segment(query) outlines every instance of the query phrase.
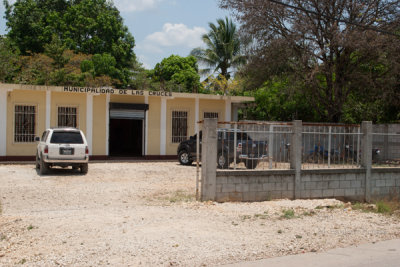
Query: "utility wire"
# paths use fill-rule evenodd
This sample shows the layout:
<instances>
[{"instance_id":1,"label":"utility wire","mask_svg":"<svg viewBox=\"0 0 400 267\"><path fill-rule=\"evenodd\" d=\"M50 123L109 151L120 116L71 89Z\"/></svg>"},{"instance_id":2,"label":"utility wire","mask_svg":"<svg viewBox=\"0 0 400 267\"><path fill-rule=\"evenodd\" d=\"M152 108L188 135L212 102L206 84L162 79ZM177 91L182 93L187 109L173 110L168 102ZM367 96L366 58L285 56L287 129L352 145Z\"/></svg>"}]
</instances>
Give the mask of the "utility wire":
<instances>
[{"instance_id":1,"label":"utility wire","mask_svg":"<svg viewBox=\"0 0 400 267\"><path fill-rule=\"evenodd\" d=\"M370 30L397 37L400 37L400 35L395 33L384 30L379 29L371 27L357 23L346 20L333 17L332 19L336 21L344 23L353 25L359 27L363 28L366 30ZM327 17L314 11L301 7L292 5L278 1L274 0L267 0L267 1L280 5L293 9L299 10L303 12L313 14L318 16L322 16Z\"/></svg>"}]
</instances>

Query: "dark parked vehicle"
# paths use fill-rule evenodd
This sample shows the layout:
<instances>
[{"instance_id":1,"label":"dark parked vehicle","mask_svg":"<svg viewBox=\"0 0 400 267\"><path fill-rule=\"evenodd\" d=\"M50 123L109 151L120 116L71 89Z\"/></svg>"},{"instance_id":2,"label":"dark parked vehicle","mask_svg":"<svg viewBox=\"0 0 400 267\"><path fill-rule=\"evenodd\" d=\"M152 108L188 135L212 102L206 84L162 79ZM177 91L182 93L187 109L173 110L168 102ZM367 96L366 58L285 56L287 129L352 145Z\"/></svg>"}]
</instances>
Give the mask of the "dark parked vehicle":
<instances>
[{"instance_id":1,"label":"dark parked vehicle","mask_svg":"<svg viewBox=\"0 0 400 267\"><path fill-rule=\"evenodd\" d=\"M251 169L256 168L258 161L267 157L268 151L268 146L266 141L256 141L251 139L245 132L237 131L236 134L237 139L235 146L234 133L232 130L224 129L218 131L217 152L217 164L218 168L228 168L231 163L234 162L235 150L236 148L236 163L244 162L246 168ZM182 165L191 165L196 159L196 150L197 136L195 135L190 137L190 139L184 141L179 144L177 152L179 161ZM200 132L200 146L201 148L202 132Z\"/></svg>"}]
</instances>

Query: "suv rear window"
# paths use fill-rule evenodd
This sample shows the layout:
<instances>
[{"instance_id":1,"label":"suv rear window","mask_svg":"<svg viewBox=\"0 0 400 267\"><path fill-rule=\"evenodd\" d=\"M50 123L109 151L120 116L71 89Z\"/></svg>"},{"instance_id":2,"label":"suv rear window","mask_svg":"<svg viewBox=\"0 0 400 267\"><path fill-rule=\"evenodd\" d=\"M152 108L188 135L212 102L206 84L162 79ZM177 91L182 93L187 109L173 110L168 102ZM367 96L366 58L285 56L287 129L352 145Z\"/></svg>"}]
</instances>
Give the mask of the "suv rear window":
<instances>
[{"instance_id":1,"label":"suv rear window","mask_svg":"<svg viewBox=\"0 0 400 267\"><path fill-rule=\"evenodd\" d=\"M50 142L50 143L59 144L83 144L84 142L80 132L60 132L54 131L56 132L53 132Z\"/></svg>"}]
</instances>

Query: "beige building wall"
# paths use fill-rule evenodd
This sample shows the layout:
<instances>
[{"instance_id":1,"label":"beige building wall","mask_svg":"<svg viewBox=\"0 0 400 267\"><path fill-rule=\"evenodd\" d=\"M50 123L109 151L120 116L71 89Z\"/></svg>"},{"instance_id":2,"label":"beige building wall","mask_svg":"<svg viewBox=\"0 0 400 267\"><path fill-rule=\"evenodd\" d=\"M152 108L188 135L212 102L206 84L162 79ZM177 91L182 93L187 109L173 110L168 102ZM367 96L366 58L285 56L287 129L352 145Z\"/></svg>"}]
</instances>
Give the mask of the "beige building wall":
<instances>
[{"instance_id":1,"label":"beige building wall","mask_svg":"<svg viewBox=\"0 0 400 267\"><path fill-rule=\"evenodd\" d=\"M37 146L36 142L28 143L18 143L14 142L15 105L32 105L36 106L35 127L35 136L41 136L46 127L45 125L46 111L46 91L37 92L28 90L14 90L7 92L7 139L7 146L6 150L7 156L35 156L36 145Z\"/></svg>"},{"instance_id":2,"label":"beige building wall","mask_svg":"<svg viewBox=\"0 0 400 267\"><path fill-rule=\"evenodd\" d=\"M122 95L111 95L110 98L110 102L115 103L120 103L139 104L143 104L145 103L145 99L144 96L140 96Z\"/></svg>"},{"instance_id":3,"label":"beige building wall","mask_svg":"<svg viewBox=\"0 0 400 267\"><path fill-rule=\"evenodd\" d=\"M64 87L0 84L0 88L3 92L2 97L7 109L6 121L6 125L0 127L5 127L3 134L6 145L1 147L7 156L34 156L37 143L14 143L14 131L15 115L14 108L16 104L36 105L35 136L41 136L46 127L46 120L50 127L58 126L58 106L78 107L78 127L87 135L86 131L92 132L92 149L91 154L95 156L107 156L108 139L108 122L107 106L109 102L114 103L145 104L149 104L146 123L144 130L147 134L145 141L147 145L147 155L151 156L166 155L176 155L177 143L172 143L172 110L188 111L188 136L194 135L196 127L196 120L204 120L204 112L217 112L219 121L225 121L229 103L238 103L246 101L254 101L254 98L238 97L231 97L182 93L157 92L157 97L154 92L138 91L115 90L108 94L96 92L103 89ZM87 113L87 107L94 108ZM47 98L50 103L45 103ZM46 115L46 110L50 111Z\"/></svg>"},{"instance_id":4,"label":"beige building wall","mask_svg":"<svg viewBox=\"0 0 400 267\"><path fill-rule=\"evenodd\" d=\"M106 95L99 95L93 97L93 128L92 132L93 134L92 150L92 155L102 155L100 156L106 155L106 144L108 141L106 137L106 124L109 122L106 122Z\"/></svg>"},{"instance_id":5,"label":"beige building wall","mask_svg":"<svg viewBox=\"0 0 400 267\"><path fill-rule=\"evenodd\" d=\"M72 93L52 92L51 97L51 110L50 127L58 127L58 107L77 107L78 113L77 124L77 128L81 129L86 136L86 94Z\"/></svg>"},{"instance_id":6,"label":"beige building wall","mask_svg":"<svg viewBox=\"0 0 400 267\"><path fill-rule=\"evenodd\" d=\"M200 99L199 104L199 119L202 120L204 119L204 112L217 112L219 116L218 117L218 121L225 121L226 118L225 113L225 101L223 100L204 100Z\"/></svg>"},{"instance_id":7,"label":"beige building wall","mask_svg":"<svg viewBox=\"0 0 400 267\"><path fill-rule=\"evenodd\" d=\"M161 103L161 98L159 97L149 97L149 103L148 118L148 122L147 120L148 127L147 154L150 155L160 155L160 125Z\"/></svg>"},{"instance_id":8,"label":"beige building wall","mask_svg":"<svg viewBox=\"0 0 400 267\"><path fill-rule=\"evenodd\" d=\"M166 155L176 155L179 143L172 143L172 111L188 111L188 136L194 135L195 131L195 99L191 98L177 98L173 99L169 99L167 102L167 116L166 147Z\"/></svg>"}]
</instances>

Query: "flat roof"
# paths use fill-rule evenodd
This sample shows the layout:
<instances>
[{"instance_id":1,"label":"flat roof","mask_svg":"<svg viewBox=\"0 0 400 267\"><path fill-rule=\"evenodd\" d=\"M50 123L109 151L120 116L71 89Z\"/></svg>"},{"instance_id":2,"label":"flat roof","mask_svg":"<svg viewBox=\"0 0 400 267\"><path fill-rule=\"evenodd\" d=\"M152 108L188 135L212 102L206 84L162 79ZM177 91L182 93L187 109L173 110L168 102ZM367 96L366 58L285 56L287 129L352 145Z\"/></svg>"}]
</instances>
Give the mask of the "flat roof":
<instances>
[{"instance_id":1,"label":"flat roof","mask_svg":"<svg viewBox=\"0 0 400 267\"><path fill-rule=\"evenodd\" d=\"M218 95L208 94L188 93L184 93L164 91L135 90L131 89L118 89L110 87L88 87L66 86L52 86L38 85L16 84L12 84L0 83L0 90L6 90L8 91L17 90L49 91L54 92L81 93L95 95L107 94L114 95L146 96L153 97L161 97L169 99L180 98L194 98L210 100L227 100L233 103L251 102L255 101L254 97L240 96Z\"/></svg>"}]
</instances>

